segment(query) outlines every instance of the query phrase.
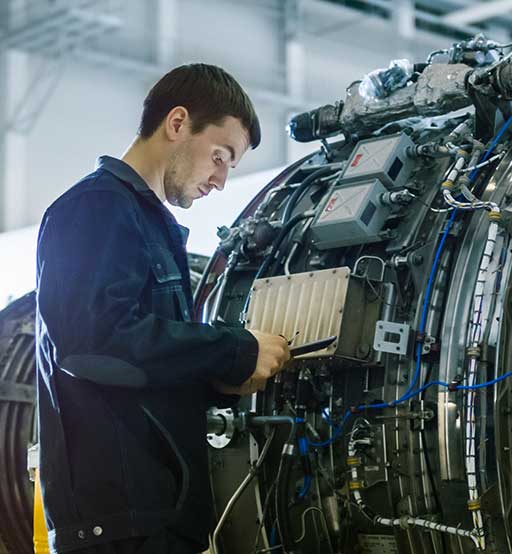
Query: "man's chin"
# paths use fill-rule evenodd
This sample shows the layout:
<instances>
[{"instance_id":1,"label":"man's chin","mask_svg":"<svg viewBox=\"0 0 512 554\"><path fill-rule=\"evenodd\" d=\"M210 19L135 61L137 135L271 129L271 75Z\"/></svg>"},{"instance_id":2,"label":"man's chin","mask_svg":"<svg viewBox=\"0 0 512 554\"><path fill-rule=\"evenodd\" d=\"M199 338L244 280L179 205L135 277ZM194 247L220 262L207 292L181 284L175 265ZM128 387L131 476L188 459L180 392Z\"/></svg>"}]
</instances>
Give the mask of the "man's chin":
<instances>
[{"instance_id":1,"label":"man's chin","mask_svg":"<svg viewBox=\"0 0 512 554\"><path fill-rule=\"evenodd\" d=\"M183 198L178 199L174 198L172 199L168 199L168 203L174 207L178 207L183 209L187 209L191 207L195 199Z\"/></svg>"},{"instance_id":2,"label":"man's chin","mask_svg":"<svg viewBox=\"0 0 512 554\"><path fill-rule=\"evenodd\" d=\"M179 207L183 209L187 209L191 207L195 199L186 198L182 198L178 203Z\"/></svg>"}]
</instances>

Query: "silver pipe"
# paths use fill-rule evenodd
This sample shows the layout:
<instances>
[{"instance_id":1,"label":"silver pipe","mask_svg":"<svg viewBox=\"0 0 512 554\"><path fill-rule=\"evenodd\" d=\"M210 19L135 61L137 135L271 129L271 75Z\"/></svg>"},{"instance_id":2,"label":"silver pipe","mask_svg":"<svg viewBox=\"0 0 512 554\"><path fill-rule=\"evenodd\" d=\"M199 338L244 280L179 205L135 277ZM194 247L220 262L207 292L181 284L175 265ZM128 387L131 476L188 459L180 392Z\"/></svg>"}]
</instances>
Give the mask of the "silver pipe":
<instances>
[{"instance_id":1,"label":"silver pipe","mask_svg":"<svg viewBox=\"0 0 512 554\"><path fill-rule=\"evenodd\" d=\"M261 453L255 465L252 467L247 475L239 486L229 500L215 528L212 538L211 547L213 551L212 554L219 554L218 547L218 539L220 532L222 529L230 512L254 477L259 469L268 451L275 433L273 431L267 439L264 445Z\"/></svg>"},{"instance_id":2,"label":"silver pipe","mask_svg":"<svg viewBox=\"0 0 512 554\"><path fill-rule=\"evenodd\" d=\"M207 434L215 434L220 435L224 433L226 428L226 420L220 415L207 414Z\"/></svg>"},{"instance_id":3,"label":"silver pipe","mask_svg":"<svg viewBox=\"0 0 512 554\"><path fill-rule=\"evenodd\" d=\"M213 325L216 323L220 309L221 302L227 285L228 278L231 272L235 267L238 260L239 252L237 247L230 254L226 267L220 278L221 282L218 293L217 293L212 311L208 319L208 324Z\"/></svg>"},{"instance_id":4,"label":"silver pipe","mask_svg":"<svg viewBox=\"0 0 512 554\"><path fill-rule=\"evenodd\" d=\"M211 300L215 295L221 283L222 277L221 275L217 280L214 286L208 295L203 305L202 313L202 317L201 319L203 323L209 323L209 307Z\"/></svg>"}]
</instances>

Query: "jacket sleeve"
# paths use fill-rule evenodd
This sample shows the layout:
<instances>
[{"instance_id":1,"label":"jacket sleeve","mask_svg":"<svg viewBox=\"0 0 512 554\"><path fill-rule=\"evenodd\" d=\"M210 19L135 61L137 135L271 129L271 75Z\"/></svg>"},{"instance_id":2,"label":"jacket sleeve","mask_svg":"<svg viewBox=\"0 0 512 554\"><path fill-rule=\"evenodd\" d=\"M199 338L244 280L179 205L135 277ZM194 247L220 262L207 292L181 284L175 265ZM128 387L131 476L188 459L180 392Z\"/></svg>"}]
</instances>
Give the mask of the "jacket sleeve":
<instances>
[{"instance_id":1,"label":"jacket sleeve","mask_svg":"<svg viewBox=\"0 0 512 554\"><path fill-rule=\"evenodd\" d=\"M217 328L202 323L175 321L142 312L139 299L150 275L151 261L135 211L129 198L114 191L90 191L66 200L46 214L41 227L38 242L38 309L53 345L55 362L63 370L74 376L106 385L140 387L203 383L216 379L235 386L244 382L255 369L258 352L258 342L247 330L227 327Z\"/></svg>"}]
</instances>

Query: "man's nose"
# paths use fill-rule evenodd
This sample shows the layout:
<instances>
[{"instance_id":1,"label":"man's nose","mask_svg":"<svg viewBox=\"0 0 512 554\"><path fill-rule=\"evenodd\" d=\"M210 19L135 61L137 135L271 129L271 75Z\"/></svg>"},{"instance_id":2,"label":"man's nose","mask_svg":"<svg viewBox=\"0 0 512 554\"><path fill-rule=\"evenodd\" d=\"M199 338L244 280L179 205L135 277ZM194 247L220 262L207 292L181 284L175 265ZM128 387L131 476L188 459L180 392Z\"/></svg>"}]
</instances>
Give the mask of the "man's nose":
<instances>
[{"instance_id":1,"label":"man's nose","mask_svg":"<svg viewBox=\"0 0 512 554\"><path fill-rule=\"evenodd\" d=\"M209 180L210 185L213 185L217 190L222 191L224 188L228 173L228 167L223 165L216 170L214 174L212 174Z\"/></svg>"}]
</instances>

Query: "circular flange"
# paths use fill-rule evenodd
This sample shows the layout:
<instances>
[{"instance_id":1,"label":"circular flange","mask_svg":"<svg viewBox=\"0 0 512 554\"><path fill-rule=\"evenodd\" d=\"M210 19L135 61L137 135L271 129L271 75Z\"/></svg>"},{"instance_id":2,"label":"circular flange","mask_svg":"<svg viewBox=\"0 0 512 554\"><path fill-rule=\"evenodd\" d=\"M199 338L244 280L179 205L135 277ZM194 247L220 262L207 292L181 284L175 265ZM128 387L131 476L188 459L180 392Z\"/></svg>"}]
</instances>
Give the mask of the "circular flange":
<instances>
[{"instance_id":1,"label":"circular flange","mask_svg":"<svg viewBox=\"0 0 512 554\"><path fill-rule=\"evenodd\" d=\"M213 432L207 434L207 441L210 446L217 449L221 449L224 448L230 444L233 438L235 430L235 420L232 408L225 409L213 408L209 411L212 415L219 416L224 419L224 428L222 433L218 434Z\"/></svg>"}]
</instances>

